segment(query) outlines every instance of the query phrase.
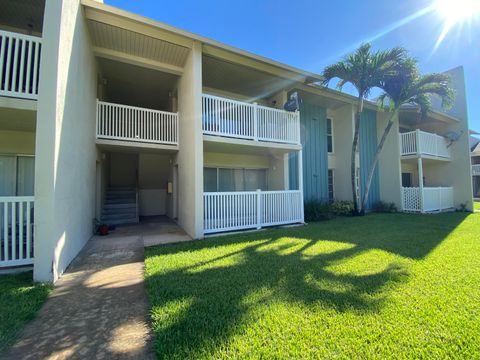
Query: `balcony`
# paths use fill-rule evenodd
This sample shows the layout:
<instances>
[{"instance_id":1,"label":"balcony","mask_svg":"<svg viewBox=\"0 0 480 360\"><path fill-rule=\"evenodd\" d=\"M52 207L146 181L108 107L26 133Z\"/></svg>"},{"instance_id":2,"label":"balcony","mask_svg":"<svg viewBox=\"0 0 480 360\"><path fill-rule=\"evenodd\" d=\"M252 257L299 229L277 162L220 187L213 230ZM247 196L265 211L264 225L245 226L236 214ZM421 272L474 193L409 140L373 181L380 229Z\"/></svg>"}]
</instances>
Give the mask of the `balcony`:
<instances>
[{"instance_id":1,"label":"balcony","mask_svg":"<svg viewBox=\"0 0 480 360\"><path fill-rule=\"evenodd\" d=\"M0 197L0 268L4 267L29 265L33 264L33 232L34 210L34 196L15 196L13 197Z\"/></svg>"},{"instance_id":2,"label":"balcony","mask_svg":"<svg viewBox=\"0 0 480 360\"><path fill-rule=\"evenodd\" d=\"M0 30L0 96L13 97L36 100L38 96L38 89L39 73L41 50L41 38Z\"/></svg>"},{"instance_id":3,"label":"balcony","mask_svg":"<svg viewBox=\"0 0 480 360\"><path fill-rule=\"evenodd\" d=\"M204 94L202 98L202 125L204 134L209 135L255 141L258 142L268 142L286 144L300 144L300 116L298 112L289 112L282 110L234 100L221 97Z\"/></svg>"},{"instance_id":4,"label":"balcony","mask_svg":"<svg viewBox=\"0 0 480 360\"><path fill-rule=\"evenodd\" d=\"M475 176L480 176L480 164L476 164L472 165L472 175Z\"/></svg>"},{"instance_id":5,"label":"balcony","mask_svg":"<svg viewBox=\"0 0 480 360\"><path fill-rule=\"evenodd\" d=\"M115 140L132 143L143 143L165 145L174 147L178 146L178 113L174 113L119 104L105 102L97 100L96 129L96 139Z\"/></svg>"},{"instance_id":6,"label":"balcony","mask_svg":"<svg viewBox=\"0 0 480 360\"><path fill-rule=\"evenodd\" d=\"M204 234L246 229L251 229L297 223L303 223L304 219L303 210L303 196L301 190L276 191L258 191L220 192L208 192L204 193Z\"/></svg>"},{"instance_id":7,"label":"balcony","mask_svg":"<svg viewBox=\"0 0 480 360\"><path fill-rule=\"evenodd\" d=\"M401 156L430 157L428 158L451 159L451 152L448 146L448 141L443 137L435 134L422 131L418 129L414 131L400 134Z\"/></svg>"},{"instance_id":8,"label":"balcony","mask_svg":"<svg viewBox=\"0 0 480 360\"><path fill-rule=\"evenodd\" d=\"M402 195L402 207L403 211L412 212L420 212L424 213L429 212L436 212L455 208L454 207L453 200L453 187L402 187L401 191Z\"/></svg>"}]
</instances>

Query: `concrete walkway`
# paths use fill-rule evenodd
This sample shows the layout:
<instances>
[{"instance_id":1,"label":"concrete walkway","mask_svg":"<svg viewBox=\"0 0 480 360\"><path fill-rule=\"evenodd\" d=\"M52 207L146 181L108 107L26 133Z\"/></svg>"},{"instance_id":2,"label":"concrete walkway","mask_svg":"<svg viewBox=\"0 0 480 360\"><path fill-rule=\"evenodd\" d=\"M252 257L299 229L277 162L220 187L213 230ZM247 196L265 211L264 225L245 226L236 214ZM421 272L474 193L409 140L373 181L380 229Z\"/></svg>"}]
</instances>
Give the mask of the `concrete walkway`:
<instances>
[{"instance_id":1,"label":"concrete walkway","mask_svg":"<svg viewBox=\"0 0 480 360\"><path fill-rule=\"evenodd\" d=\"M54 291L40 311L36 319L26 326L19 341L4 356L8 359L153 359L152 342L148 322L149 307L143 280L144 255L142 235L125 235L120 233L91 239L56 285Z\"/></svg>"}]
</instances>

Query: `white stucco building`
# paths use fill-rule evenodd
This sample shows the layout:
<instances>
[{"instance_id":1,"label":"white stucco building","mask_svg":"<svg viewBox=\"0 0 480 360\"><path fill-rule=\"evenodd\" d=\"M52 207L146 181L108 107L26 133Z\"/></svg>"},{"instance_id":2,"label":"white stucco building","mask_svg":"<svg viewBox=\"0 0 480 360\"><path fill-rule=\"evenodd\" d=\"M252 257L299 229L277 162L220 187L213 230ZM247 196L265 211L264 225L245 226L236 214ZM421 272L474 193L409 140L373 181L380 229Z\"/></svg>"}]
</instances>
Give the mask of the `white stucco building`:
<instances>
[{"instance_id":1,"label":"white stucco building","mask_svg":"<svg viewBox=\"0 0 480 360\"><path fill-rule=\"evenodd\" d=\"M26 1L0 0L5 5L0 24L0 267L33 264L35 280L55 281L93 234L95 221L117 224L136 222L143 216L166 216L175 220L193 239L211 233L303 222L303 202L311 200L350 200L350 151L356 98L339 92L319 87L320 75L299 69L91 0ZM441 211L465 205L472 210L472 183L467 135L451 143L441 135L467 132L468 126L462 68L452 70L458 101L449 113L432 111L426 120L420 121L417 108L405 108L397 120L382 153L370 196L370 207L378 200L395 203L399 209L415 212ZM376 104L368 103L361 135L359 180L361 184L388 114L377 111ZM299 112L286 112L282 107L292 92L297 92L304 101Z\"/></svg>"}]
</instances>

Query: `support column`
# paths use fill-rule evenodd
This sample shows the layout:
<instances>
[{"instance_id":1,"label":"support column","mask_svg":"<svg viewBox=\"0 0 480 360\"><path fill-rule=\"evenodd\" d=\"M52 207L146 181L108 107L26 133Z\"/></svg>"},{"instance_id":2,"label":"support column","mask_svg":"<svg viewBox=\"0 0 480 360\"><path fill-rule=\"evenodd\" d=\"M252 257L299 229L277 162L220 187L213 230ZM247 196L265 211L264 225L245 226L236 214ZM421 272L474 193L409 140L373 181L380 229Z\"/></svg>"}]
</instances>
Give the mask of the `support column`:
<instances>
[{"instance_id":1,"label":"support column","mask_svg":"<svg viewBox=\"0 0 480 360\"><path fill-rule=\"evenodd\" d=\"M301 212L303 221L304 223L304 203L303 182L303 151L299 149L298 154L298 185L301 195Z\"/></svg>"},{"instance_id":2,"label":"support column","mask_svg":"<svg viewBox=\"0 0 480 360\"><path fill-rule=\"evenodd\" d=\"M418 173L418 177L420 193L420 203L421 211L423 214L424 210L424 193L423 174L423 165L422 158L420 157L417 158Z\"/></svg>"}]
</instances>

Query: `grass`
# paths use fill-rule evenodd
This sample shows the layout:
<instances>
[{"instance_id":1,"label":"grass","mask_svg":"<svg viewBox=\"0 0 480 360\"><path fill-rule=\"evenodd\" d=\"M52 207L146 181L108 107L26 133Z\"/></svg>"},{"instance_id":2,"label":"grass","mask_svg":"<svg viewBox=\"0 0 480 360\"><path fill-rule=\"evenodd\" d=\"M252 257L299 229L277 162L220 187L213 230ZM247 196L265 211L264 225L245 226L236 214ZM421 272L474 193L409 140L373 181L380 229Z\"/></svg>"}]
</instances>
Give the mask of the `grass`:
<instances>
[{"instance_id":1,"label":"grass","mask_svg":"<svg viewBox=\"0 0 480 360\"><path fill-rule=\"evenodd\" d=\"M359 218L342 218L295 228L277 229L146 249L146 283L152 307L151 313L157 357L166 359L257 358L349 358L365 359L478 358L480 349L480 214L450 213L436 215L374 214Z\"/></svg>"},{"instance_id":2,"label":"grass","mask_svg":"<svg viewBox=\"0 0 480 360\"><path fill-rule=\"evenodd\" d=\"M7 275L0 275L0 354L4 351L12 344L27 321L32 320L46 299L51 289L51 286L32 282L32 272L24 272L22 273Z\"/></svg>"},{"instance_id":3,"label":"grass","mask_svg":"<svg viewBox=\"0 0 480 360\"><path fill-rule=\"evenodd\" d=\"M474 209L479 210L480 210L480 201L475 201L474 204Z\"/></svg>"}]
</instances>

